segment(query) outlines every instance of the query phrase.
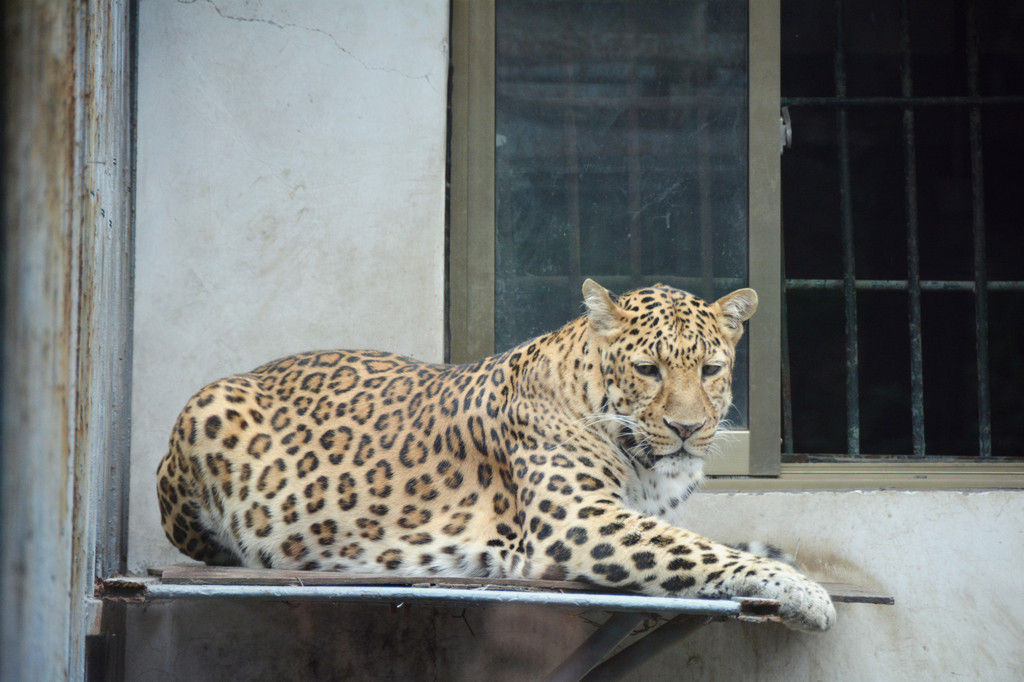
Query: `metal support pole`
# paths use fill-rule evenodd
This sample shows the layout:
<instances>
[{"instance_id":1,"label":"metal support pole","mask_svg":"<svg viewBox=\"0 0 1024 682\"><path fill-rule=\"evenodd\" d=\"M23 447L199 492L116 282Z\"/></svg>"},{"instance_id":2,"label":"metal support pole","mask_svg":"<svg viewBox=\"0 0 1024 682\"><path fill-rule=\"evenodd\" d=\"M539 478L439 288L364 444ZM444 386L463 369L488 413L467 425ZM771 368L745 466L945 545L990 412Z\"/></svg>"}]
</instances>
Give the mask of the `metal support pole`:
<instances>
[{"instance_id":1,"label":"metal support pole","mask_svg":"<svg viewBox=\"0 0 1024 682\"><path fill-rule=\"evenodd\" d=\"M643 639L605 661L590 671L583 679L587 682L597 682L620 679L641 664L670 647L679 643L712 621L708 617L688 616L680 616L665 624Z\"/></svg>"},{"instance_id":2,"label":"metal support pole","mask_svg":"<svg viewBox=\"0 0 1024 682\"><path fill-rule=\"evenodd\" d=\"M576 682L581 679L613 649L627 637L645 618L645 614L633 613L615 613L603 624L561 664L554 671L549 678L549 682Z\"/></svg>"}]
</instances>

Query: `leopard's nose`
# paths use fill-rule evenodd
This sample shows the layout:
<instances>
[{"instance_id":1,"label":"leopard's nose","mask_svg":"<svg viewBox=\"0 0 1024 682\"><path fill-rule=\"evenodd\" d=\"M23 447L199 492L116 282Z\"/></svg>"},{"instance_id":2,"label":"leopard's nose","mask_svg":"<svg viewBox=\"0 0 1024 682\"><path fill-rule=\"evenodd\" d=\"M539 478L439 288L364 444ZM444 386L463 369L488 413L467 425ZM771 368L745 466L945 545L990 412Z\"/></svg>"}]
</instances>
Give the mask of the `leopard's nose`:
<instances>
[{"instance_id":1,"label":"leopard's nose","mask_svg":"<svg viewBox=\"0 0 1024 682\"><path fill-rule=\"evenodd\" d=\"M706 420L699 423L693 423L689 424L673 421L666 418L665 419L666 424L672 429L677 432L683 441L685 441L690 438L693 434L697 432L706 424Z\"/></svg>"}]
</instances>

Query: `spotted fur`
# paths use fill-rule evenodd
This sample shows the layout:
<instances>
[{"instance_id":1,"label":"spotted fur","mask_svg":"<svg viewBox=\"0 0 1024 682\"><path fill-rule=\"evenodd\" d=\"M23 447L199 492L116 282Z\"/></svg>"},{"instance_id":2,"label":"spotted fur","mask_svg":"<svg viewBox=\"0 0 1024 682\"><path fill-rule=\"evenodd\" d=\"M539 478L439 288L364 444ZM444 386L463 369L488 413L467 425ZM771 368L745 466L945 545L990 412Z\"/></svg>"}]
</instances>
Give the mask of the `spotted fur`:
<instances>
[{"instance_id":1,"label":"spotted fur","mask_svg":"<svg viewBox=\"0 0 1024 682\"><path fill-rule=\"evenodd\" d=\"M583 287L588 315L504 353L464 366L430 365L392 354L369 351L330 351L290 356L211 384L194 396L179 415L157 477L163 528L173 544L195 560L248 566L419 575L574 579L647 594L695 597L756 596L780 600L785 624L804 630L825 630L836 616L827 592L783 561L715 543L681 527L680 508L702 479L702 463L731 400L731 373L742 324L757 309L756 293L744 288L710 304L681 291L660 285L632 292L617 301L589 279Z\"/></svg>"}]
</instances>

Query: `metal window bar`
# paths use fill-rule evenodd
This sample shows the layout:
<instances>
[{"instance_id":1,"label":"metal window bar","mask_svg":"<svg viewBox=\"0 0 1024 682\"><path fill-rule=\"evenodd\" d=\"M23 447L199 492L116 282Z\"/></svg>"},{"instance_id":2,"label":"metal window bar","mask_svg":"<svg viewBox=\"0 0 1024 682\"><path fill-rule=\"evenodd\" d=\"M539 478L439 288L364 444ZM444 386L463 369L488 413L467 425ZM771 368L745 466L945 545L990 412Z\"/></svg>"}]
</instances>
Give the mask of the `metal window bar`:
<instances>
[{"instance_id":1,"label":"metal window bar","mask_svg":"<svg viewBox=\"0 0 1024 682\"><path fill-rule=\"evenodd\" d=\"M975 290L975 315L977 359L979 439L979 458L990 458L992 454L991 431L991 416L988 345L987 272L986 268L981 125L981 104L973 104L970 109L970 137L972 196L972 219L974 256ZM978 42L975 0L969 0L967 7L967 22L968 93L973 97L979 97L978 76Z\"/></svg>"},{"instance_id":2,"label":"metal window bar","mask_svg":"<svg viewBox=\"0 0 1024 682\"><path fill-rule=\"evenodd\" d=\"M917 285L921 291L956 292L964 292L977 293L979 284L975 281L918 280ZM839 279L785 279L786 291L805 290L839 290L845 288L845 280ZM856 289L863 291L909 291L914 284L911 280L873 280L862 279L854 281ZM988 291L1024 291L1024 281L996 281L988 280L983 284Z\"/></svg>"},{"instance_id":3,"label":"metal window bar","mask_svg":"<svg viewBox=\"0 0 1024 682\"><path fill-rule=\"evenodd\" d=\"M966 8L968 84L968 96L914 97L907 0L900 4L901 90L900 97L850 97L846 90L844 0L835 0L836 33L834 63L835 97L783 97L784 107L825 106L836 108L843 259L843 279L787 279L783 273L784 292L803 290L843 290L846 343L847 454L860 455L860 430L856 291L907 291L910 344L911 409L913 456L920 459L927 455L924 424L923 360L921 322L921 292L973 292L975 299L976 366L978 393L978 459L992 458L990 375L988 348L988 293L992 291L1024 292L1024 281L989 281L985 257L985 226L981 107L1024 104L1022 96L982 96L979 87L979 52L975 0L970 0ZM921 280L919 262L915 112L916 107L969 106L974 281ZM854 219L852 213L847 108L852 107L898 106L903 109L904 183L906 202L907 280L857 280L853 253ZM783 380L783 450L788 456L794 453L794 442L788 342L784 337ZM783 325L787 325L784 294Z\"/></svg>"},{"instance_id":4,"label":"metal window bar","mask_svg":"<svg viewBox=\"0 0 1024 682\"><path fill-rule=\"evenodd\" d=\"M853 237L853 226L847 109L843 104L837 108L837 123L839 143L839 162L840 204L842 228L843 267L844 273L843 282L846 346L847 451L850 455L860 454L860 429L858 367L858 341L855 267ZM844 0L835 0L836 34L834 72L835 89L837 97L845 97L847 93L845 57Z\"/></svg>"},{"instance_id":5,"label":"metal window bar","mask_svg":"<svg viewBox=\"0 0 1024 682\"><path fill-rule=\"evenodd\" d=\"M903 121L907 239L908 311L911 358L910 363L912 434L913 455L919 458L925 455L922 325L921 314L921 290L918 233L916 149L913 106L907 105L903 107ZM902 58L901 67L901 95L909 100L912 96L911 51L909 27L909 11L907 0L900 2L900 38Z\"/></svg>"}]
</instances>

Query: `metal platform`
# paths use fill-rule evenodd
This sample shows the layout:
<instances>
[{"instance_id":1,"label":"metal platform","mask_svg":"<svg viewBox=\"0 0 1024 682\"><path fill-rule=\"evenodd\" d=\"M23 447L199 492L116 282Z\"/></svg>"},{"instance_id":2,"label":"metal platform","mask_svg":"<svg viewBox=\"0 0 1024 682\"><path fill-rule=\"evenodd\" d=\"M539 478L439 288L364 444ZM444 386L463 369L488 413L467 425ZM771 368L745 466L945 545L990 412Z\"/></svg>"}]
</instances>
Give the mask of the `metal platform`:
<instances>
[{"instance_id":1,"label":"metal platform","mask_svg":"<svg viewBox=\"0 0 1024 682\"><path fill-rule=\"evenodd\" d=\"M97 600L132 604L181 599L324 601L399 605L410 604L460 607L510 605L608 612L612 615L547 678L554 681L607 679L629 669L714 620L735 620L752 623L779 622L777 601L744 597L724 600L661 597L611 592L581 583L558 581L504 580L473 578L401 577L322 572L209 567L193 564L168 566L159 577L115 577L98 585ZM835 603L893 604L893 598L844 584L823 583ZM650 617L657 616L663 623L609 658L609 654Z\"/></svg>"}]
</instances>

